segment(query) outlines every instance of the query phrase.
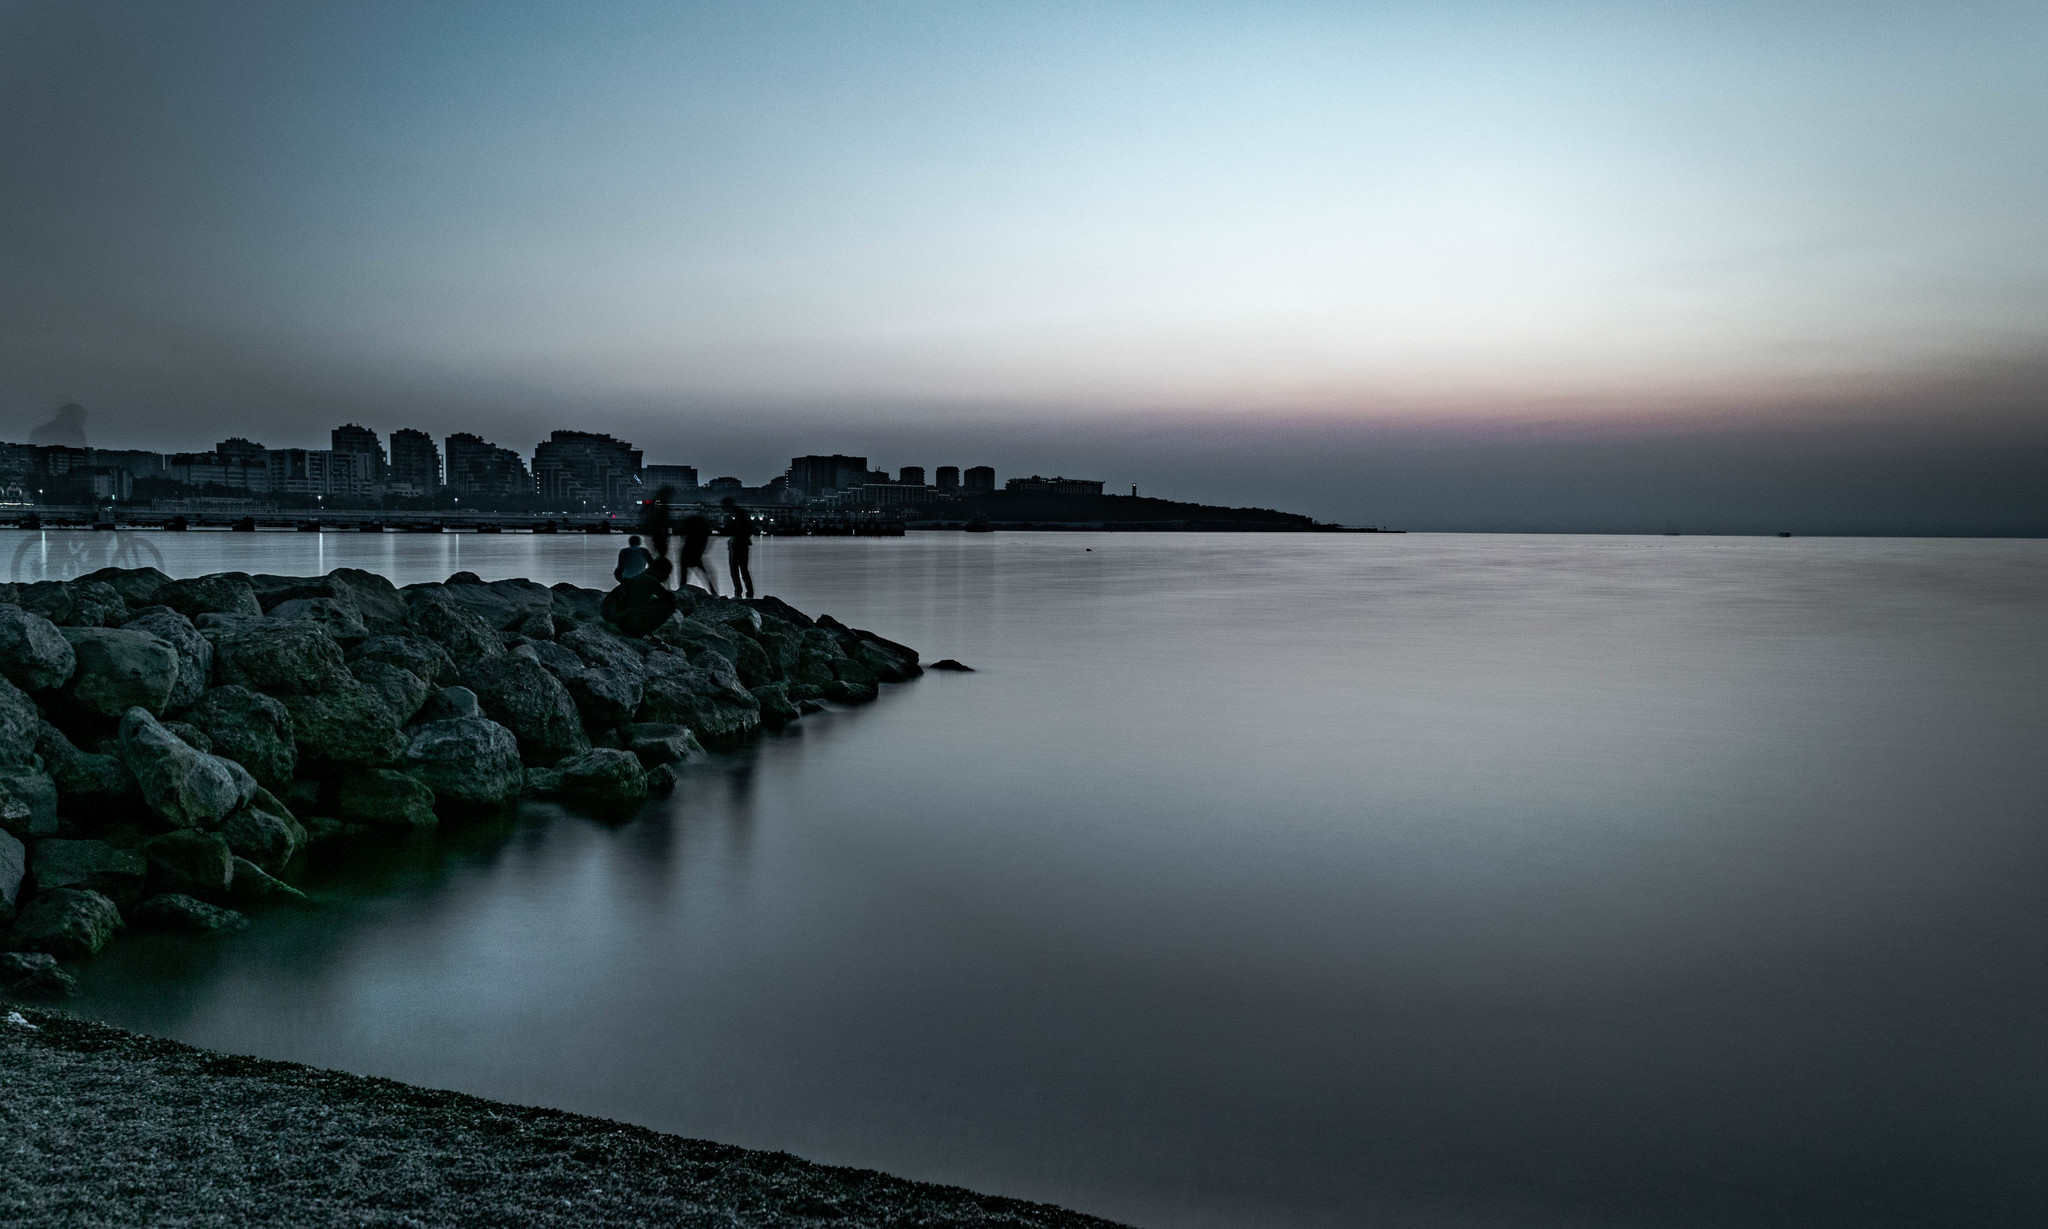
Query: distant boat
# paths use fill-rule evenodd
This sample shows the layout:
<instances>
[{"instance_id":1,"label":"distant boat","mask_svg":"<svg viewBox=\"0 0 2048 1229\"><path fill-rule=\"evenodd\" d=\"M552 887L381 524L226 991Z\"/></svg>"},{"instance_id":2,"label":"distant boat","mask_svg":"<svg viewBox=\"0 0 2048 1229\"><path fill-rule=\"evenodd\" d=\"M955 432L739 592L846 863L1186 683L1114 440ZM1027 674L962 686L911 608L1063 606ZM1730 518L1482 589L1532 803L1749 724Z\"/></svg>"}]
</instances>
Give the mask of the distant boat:
<instances>
[{"instance_id":1,"label":"distant boat","mask_svg":"<svg viewBox=\"0 0 2048 1229\"><path fill-rule=\"evenodd\" d=\"M1790 531L1779 531L1777 536L1781 538L1789 538L1793 536Z\"/></svg>"},{"instance_id":2,"label":"distant boat","mask_svg":"<svg viewBox=\"0 0 2048 1229\"><path fill-rule=\"evenodd\" d=\"M984 533L993 531L993 527L985 517L977 516L970 519L964 527L964 532L975 532Z\"/></svg>"}]
</instances>

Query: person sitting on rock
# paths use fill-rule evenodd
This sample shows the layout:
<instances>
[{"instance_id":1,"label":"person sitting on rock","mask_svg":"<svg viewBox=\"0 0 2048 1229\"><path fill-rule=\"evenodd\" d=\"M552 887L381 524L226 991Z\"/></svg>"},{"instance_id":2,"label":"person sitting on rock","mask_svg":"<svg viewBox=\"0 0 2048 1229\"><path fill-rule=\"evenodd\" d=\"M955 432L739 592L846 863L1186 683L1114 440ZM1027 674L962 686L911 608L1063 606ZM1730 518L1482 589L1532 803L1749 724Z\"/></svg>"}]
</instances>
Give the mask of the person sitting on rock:
<instances>
[{"instance_id":1,"label":"person sitting on rock","mask_svg":"<svg viewBox=\"0 0 2048 1229\"><path fill-rule=\"evenodd\" d=\"M641 543L639 535L629 536L628 545L619 552L618 563L614 573L615 580L622 583L646 573L652 564L653 556Z\"/></svg>"}]
</instances>

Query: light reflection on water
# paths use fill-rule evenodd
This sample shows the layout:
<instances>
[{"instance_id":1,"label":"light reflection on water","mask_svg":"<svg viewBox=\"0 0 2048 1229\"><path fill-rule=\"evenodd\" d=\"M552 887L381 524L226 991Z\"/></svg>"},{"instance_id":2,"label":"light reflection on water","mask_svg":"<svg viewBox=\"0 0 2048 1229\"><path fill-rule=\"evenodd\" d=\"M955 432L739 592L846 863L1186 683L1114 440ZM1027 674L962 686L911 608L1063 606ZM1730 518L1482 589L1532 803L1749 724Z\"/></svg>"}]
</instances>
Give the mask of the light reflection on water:
<instances>
[{"instance_id":1,"label":"light reflection on water","mask_svg":"<svg viewBox=\"0 0 2048 1229\"><path fill-rule=\"evenodd\" d=\"M86 1011L201 1044L364 1071L1066 1204L1145 1225L2012 1224L2043 1213L2048 814L2048 543L1959 541L958 534L762 543L754 564L764 590L981 670L928 677L696 768L669 802L613 827L550 810L329 870L322 886L351 889L320 913L277 916L219 948L132 937L90 967ZM621 538L152 534L172 573L373 566L403 583L457 570L600 584Z\"/></svg>"}]
</instances>

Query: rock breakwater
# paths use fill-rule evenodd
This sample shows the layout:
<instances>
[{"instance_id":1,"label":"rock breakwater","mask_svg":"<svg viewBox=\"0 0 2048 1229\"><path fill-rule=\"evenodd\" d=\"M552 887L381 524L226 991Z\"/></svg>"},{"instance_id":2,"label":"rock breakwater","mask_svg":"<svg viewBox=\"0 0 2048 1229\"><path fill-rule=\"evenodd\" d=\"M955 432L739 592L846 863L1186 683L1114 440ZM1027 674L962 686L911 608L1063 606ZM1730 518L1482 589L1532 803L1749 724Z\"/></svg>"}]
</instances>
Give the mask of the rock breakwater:
<instances>
[{"instance_id":1,"label":"rock breakwater","mask_svg":"<svg viewBox=\"0 0 2048 1229\"><path fill-rule=\"evenodd\" d=\"M633 582L611 592L455 573L444 582L397 587L375 573L345 568L314 578L230 572L176 581L153 569L108 569L72 581L0 586L0 926L0 990L61 992L70 980L59 962L92 956L129 924L214 933L243 926L242 909L299 896L292 883L325 844L473 819L538 796L597 811L627 809L673 788L679 763L818 710L821 701L860 702L921 672L914 650L769 598L741 601Z\"/></svg>"}]
</instances>

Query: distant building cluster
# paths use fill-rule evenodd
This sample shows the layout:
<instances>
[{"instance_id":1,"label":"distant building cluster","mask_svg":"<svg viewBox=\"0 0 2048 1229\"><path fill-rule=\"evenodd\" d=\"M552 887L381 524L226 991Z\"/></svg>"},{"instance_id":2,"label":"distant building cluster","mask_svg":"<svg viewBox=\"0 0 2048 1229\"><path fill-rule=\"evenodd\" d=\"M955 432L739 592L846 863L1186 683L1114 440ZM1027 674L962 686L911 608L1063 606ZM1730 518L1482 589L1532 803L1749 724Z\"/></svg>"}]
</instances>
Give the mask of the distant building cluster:
<instances>
[{"instance_id":1,"label":"distant building cluster","mask_svg":"<svg viewBox=\"0 0 2048 1229\"><path fill-rule=\"evenodd\" d=\"M259 499L283 496L354 503L410 499L446 499L483 505L522 501L544 510L624 509L665 491L677 503L734 497L750 505L891 510L938 503L997 491L993 466L940 467L901 466L893 477L861 456L817 455L794 457L786 473L756 487L730 475L700 483L695 466L647 463L634 445L594 431L555 430L526 457L468 432L449 434L440 447L428 433L407 427L390 432L389 448L374 429L350 422L333 429L327 449L274 448L240 437L221 440L208 452L159 453L65 445L0 443L0 503L122 502L141 498L136 485L155 498ZM1007 480L1005 491L1100 496L1103 481L1034 476Z\"/></svg>"}]
</instances>

